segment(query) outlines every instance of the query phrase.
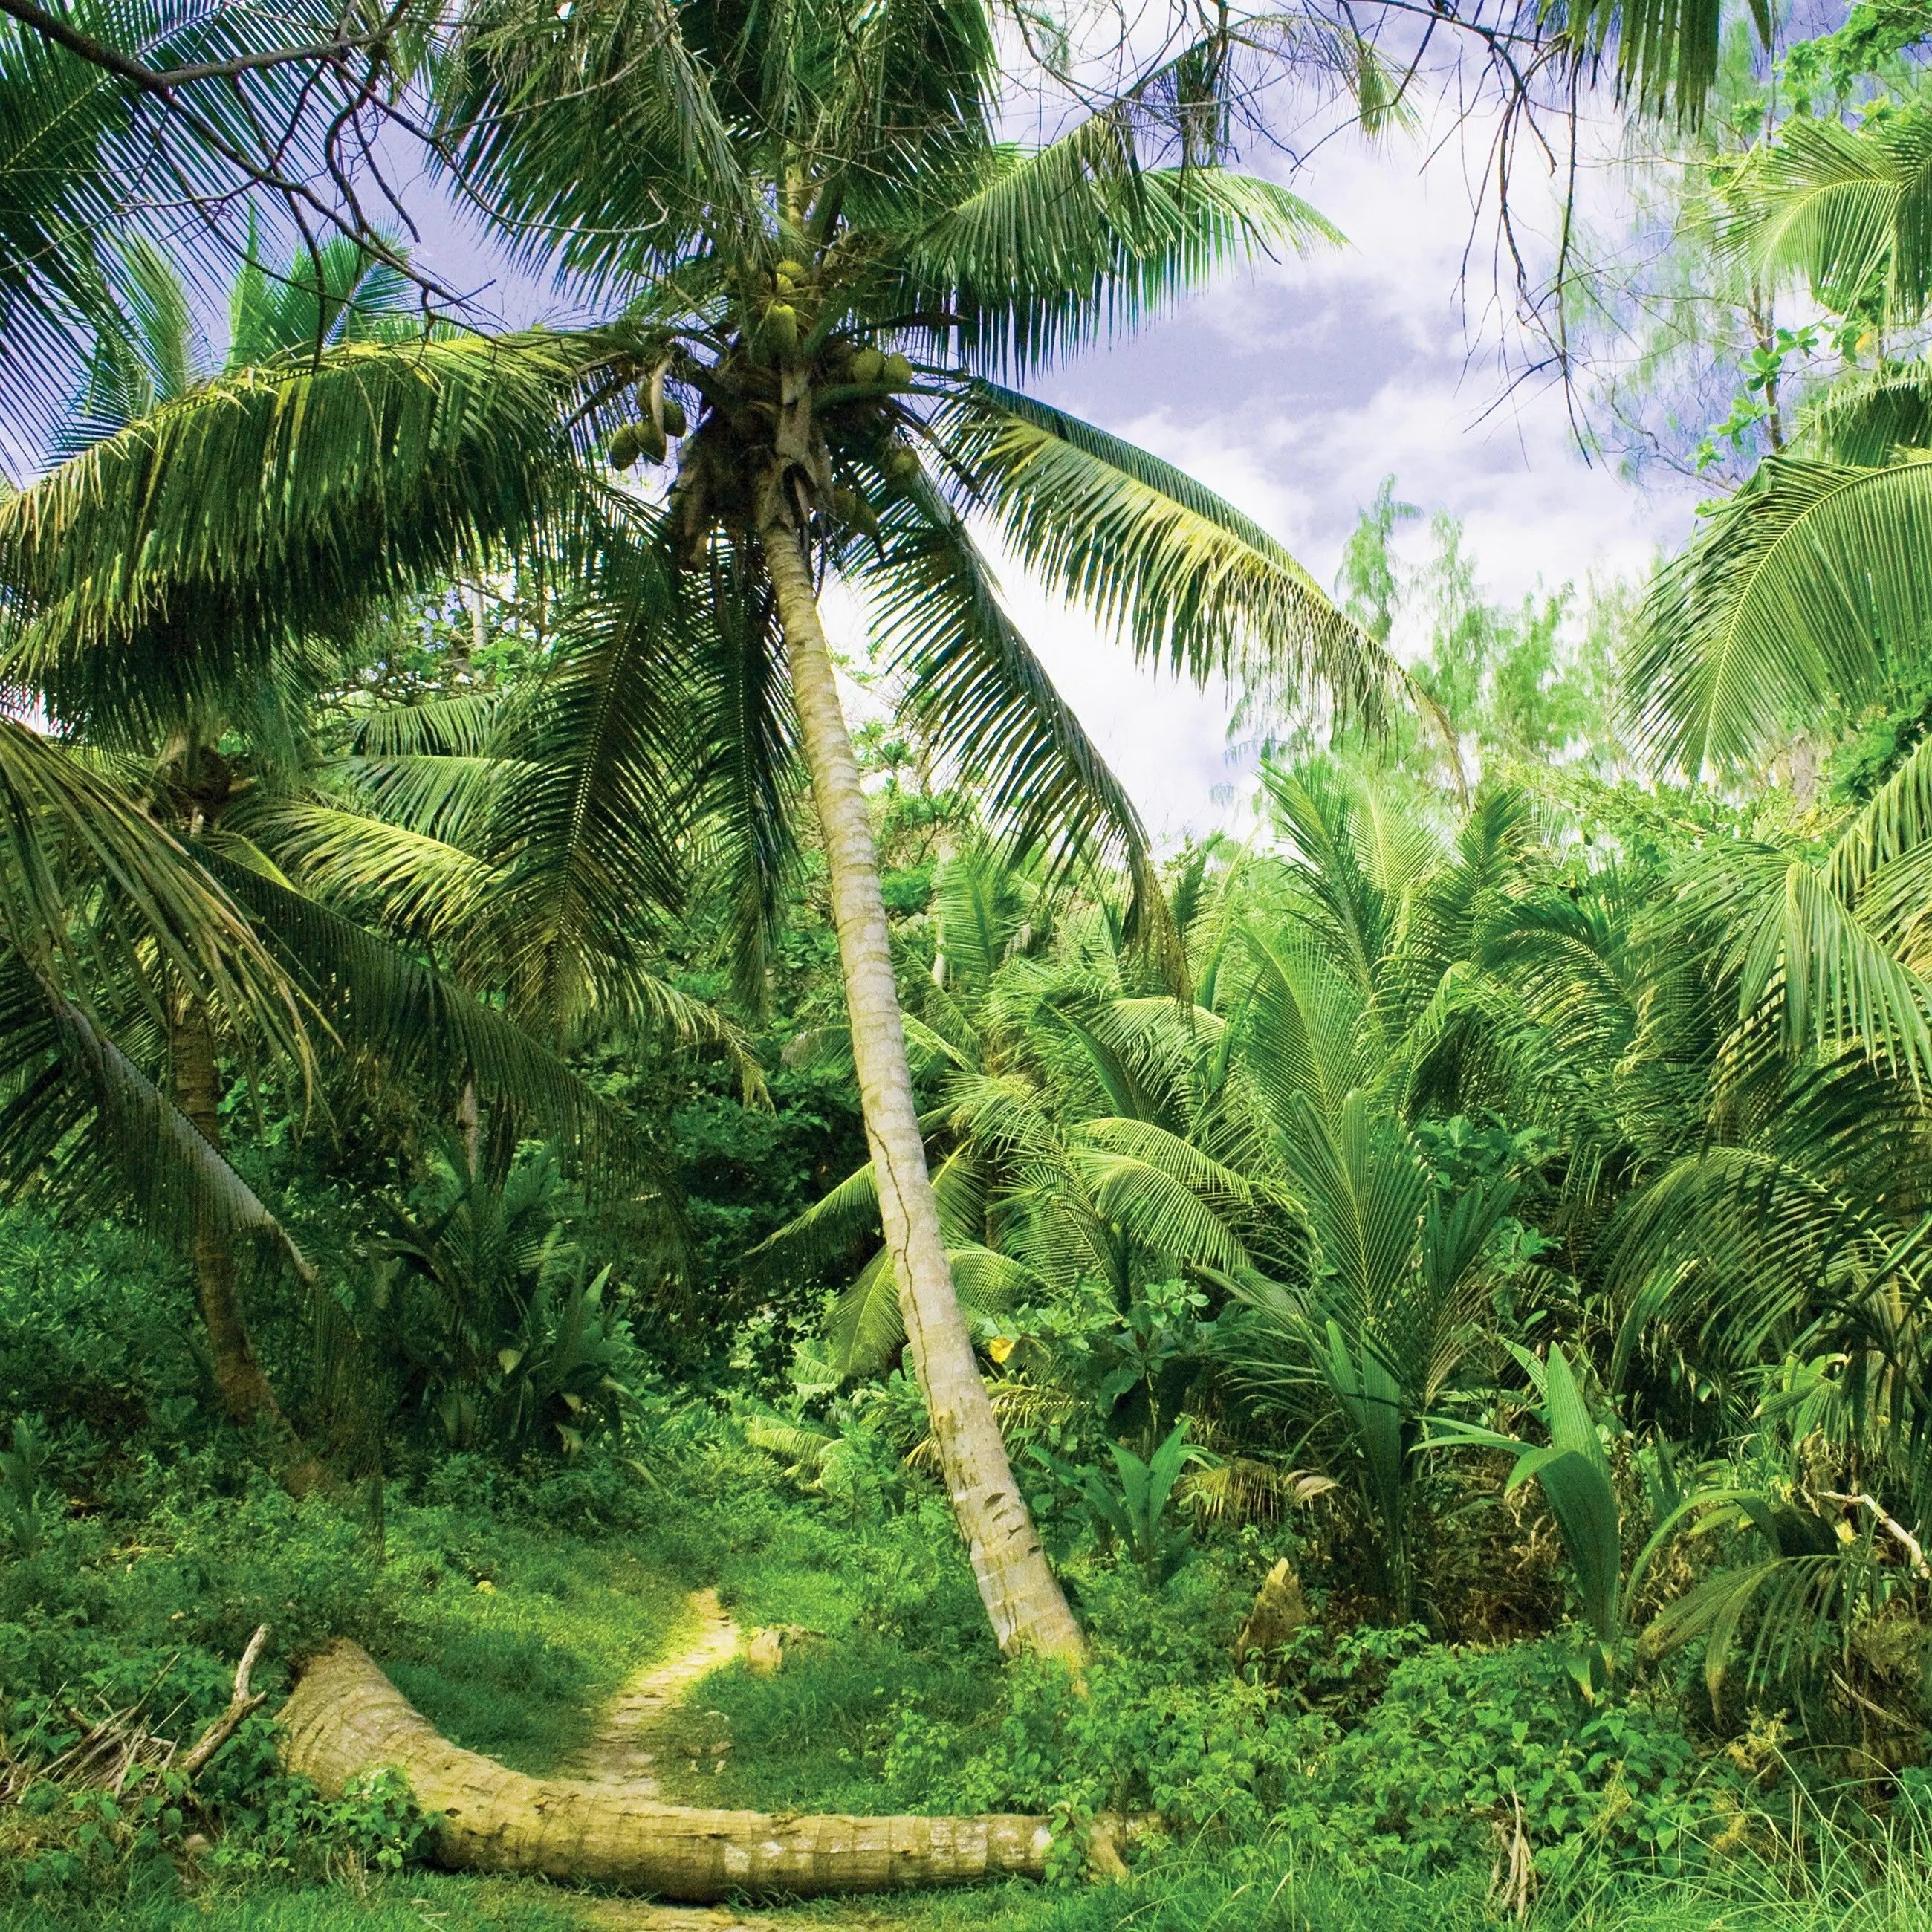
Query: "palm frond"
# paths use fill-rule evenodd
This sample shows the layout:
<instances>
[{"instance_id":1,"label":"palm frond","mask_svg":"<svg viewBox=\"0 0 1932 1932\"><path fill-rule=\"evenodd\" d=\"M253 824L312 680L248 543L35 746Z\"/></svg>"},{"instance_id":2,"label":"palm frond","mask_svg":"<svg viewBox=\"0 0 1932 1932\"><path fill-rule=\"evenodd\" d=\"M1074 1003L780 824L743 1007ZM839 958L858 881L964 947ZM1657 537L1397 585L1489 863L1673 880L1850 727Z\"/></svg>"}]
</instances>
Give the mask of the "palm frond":
<instances>
[{"instance_id":1,"label":"palm frond","mask_svg":"<svg viewBox=\"0 0 1932 1932\"><path fill-rule=\"evenodd\" d=\"M1539 10L1539 20L1553 26L1578 65L1593 71L1600 67L1611 44L1614 44L1616 90L1647 114L1672 113L1681 125L1695 126L1701 119L1707 98L1718 77L1723 11L1714 0L1576 0L1560 10L1552 5ZM1774 24L1768 0L1750 0L1748 10L1762 45L1772 45Z\"/></svg>"},{"instance_id":2,"label":"palm frond","mask_svg":"<svg viewBox=\"0 0 1932 1932\"><path fill-rule=\"evenodd\" d=\"M499 338L442 336L410 345L346 344L321 358L244 370L205 385L91 448L0 506L0 583L29 622L10 653L9 676L42 693L52 712L105 739L118 720L139 736L164 736L184 706L235 686L289 637L296 612L308 627L345 628L375 603L487 548L522 546L574 499L574 472L560 407L598 354L587 339L537 334Z\"/></svg>"},{"instance_id":3,"label":"palm frond","mask_svg":"<svg viewBox=\"0 0 1932 1932\"><path fill-rule=\"evenodd\" d=\"M1096 114L1044 148L997 146L985 153L973 190L908 239L894 266L904 281L904 308L955 316L954 338L968 362L986 370L1038 366L1138 326L1226 264L1340 242L1341 235L1306 202L1274 184L1209 165L1149 169L1136 158L1133 110L1126 106Z\"/></svg>"},{"instance_id":4,"label":"palm frond","mask_svg":"<svg viewBox=\"0 0 1932 1932\"><path fill-rule=\"evenodd\" d=\"M504 789L500 813L509 857L495 921L504 938L502 976L518 1014L564 1032L592 1018L624 1019L662 1007L659 982L648 971L640 947L650 914L676 904L681 885L677 844L692 809L693 746L685 665L687 628L662 550L646 541L614 544L600 561L595 582L568 616L556 661L518 734L520 768Z\"/></svg>"},{"instance_id":5,"label":"palm frond","mask_svg":"<svg viewBox=\"0 0 1932 1932\"><path fill-rule=\"evenodd\" d=\"M1906 451L1932 446L1932 366L1919 362L1885 362L1868 370L1848 370L1805 403L1801 421L1807 444L1832 462L1855 466L1878 467Z\"/></svg>"},{"instance_id":6,"label":"palm frond","mask_svg":"<svg viewBox=\"0 0 1932 1932\"><path fill-rule=\"evenodd\" d=\"M1932 618L1932 458L1912 454L1882 468L1858 468L1790 458L1768 460L1754 482L1718 509L1684 555L1663 572L1645 605L1638 644L1626 674L1627 708L1637 742L1656 761L1690 772L1739 760L1837 702L1856 707L1880 687L1888 663L1916 650Z\"/></svg>"},{"instance_id":7,"label":"palm frond","mask_svg":"<svg viewBox=\"0 0 1932 1932\"><path fill-rule=\"evenodd\" d=\"M529 258L559 257L572 272L595 279L631 278L674 263L707 223L740 242L759 232L762 212L742 167L733 128L700 52L686 36L705 24L665 0L616 0L562 16L535 0L492 0L467 10L439 76L438 121L441 148L458 177L524 236Z\"/></svg>"},{"instance_id":8,"label":"palm frond","mask_svg":"<svg viewBox=\"0 0 1932 1932\"><path fill-rule=\"evenodd\" d=\"M985 820L1016 854L1042 846L1059 868L1093 867L1112 857L1126 864L1132 886L1127 928L1173 976L1186 971L1144 827L1131 800L1001 603L996 582L961 520L936 491L924 489L895 514L884 557L850 565L875 621L880 641L902 686L902 710L938 754L976 786Z\"/></svg>"},{"instance_id":9,"label":"palm frond","mask_svg":"<svg viewBox=\"0 0 1932 1932\"><path fill-rule=\"evenodd\" d=\"M218 855L208 855L209 867L250 913L291 975L344 1038L376 1054L394 1072L452 1105L470 1078L484 1096L541 1123L587 1172L607 1182L656 1184L657 1163L634 1123L592 1090L560 1056L452 980L317 900Z\"/></svg>"},{"instance_id":10,"label":"palm frond","mask_svg":"<svg viewBox=\"0 0 1932 1932\"><path fill-rule=\"evenodd\" d=\"M420 942L461 937L473 930L499 877L496 868L462 848L370 815L320 804L291 800L249 817L252 838L284 876L298 876L308 891L382 928ZM246 863L242 854L224 844L220 849Z\"/></svg>"},{"instance_id":11,"label":"palm frond","mask_svg":"<svg viewBox=\"0 0 1932 1932\"><path fill-rule=\"evenodd\" d=\"M308 1284L315 1272L284 1227L224 1158L94 1019L14 955L0 965L0 1015L4 1016L4 1051L0 1058L0 1186L13 1193L31 1185L76 1210L94 1214L130 1211L136 1223L188 1252L196 1238L214 1237L232 1248L257 1243Z\"/></svg>"},{"instance_id":12,"label":"palm frond","mask_svg":"<svg viewBox=\"0 0 1932 1932\"><path fill-rule=\"evenodd\" d=\"M1895 117L1854 129L1833 116L1793 116L1757 157L1741 184L1736 212L1722 232L1727 245L1748 255L1762 273L1798 274L1826 305L1842 312L1854 306L1875 283L1883 289L1890 314L1907 322L1916 320L1932 289L1932 114L1910 107Z\"/></svg>"},{"instance_id":13,"label":"palm frond","mask_svg":"<svg viewBox=\"0 0 1932 1932\"><path fill-rule=\"evenodd\" d=\"M996 518L1005 541L1049 588L1084 607L1125 638L1142 663L1167 665L1199 682L1219 675L1257 682L1269 680L1327 697L1345 716L1373 716L1393 688L1394 668L1382 647L1340 610L1286 549L1253 522L1187 475L1120 439L1006 388L976 384L944 424L967 466L974 497Z\"/></svg>"},{"instance_id":14,"label":"palm frond","mask_svg":"<svg viewBox=\"0 0 1932 1932\"><path fill-rule=\"evenodd\" d=\"M304 1007L222 884L107 780L59 744L9 718L0 718L0 928L19 953L51 973L86 946L128 958L154 952L239 1028L250 1030L304 1070L310 1060ZM106 888L91 921L82 926L71 915L76 899L98 885Z\"/></svg>"},{"instance_id":15,"label":"palm frond","mask_svg":"<svg viewBox=\"0 0 1932 1932\"><path fill-rule=\"evenodd\" d=\"M1787 1053L1856 1052L1916 1088L1932 1080L1932 988L1862 923L1856 911L1810 864L1772 850L1724 850L1696 872L1686 886L1684 907L1688 917L1723 935L1720 954L1728 978L1735 982L1741 1022L1764 1010L1777 1016Z\"/></svg>"},{"instance_id":16,"label":"palm frond","mask_svg":"<svg viewBox=\"0 0 1932 1932\"><path fill-rule=\"evenodd\" d=\"M1178 1136L1146 1121L1103 1119L1085 1123L1070 1138L1067 1158L1100 1218L1121 1226L1145 1250L1176 1266L1208 1268L1234 1274L1252 1268L1249 1250L1230 1225L1227 1213L1246 1206L1250 1193L1244 1182Z\"/></svg>"}]
</instances>

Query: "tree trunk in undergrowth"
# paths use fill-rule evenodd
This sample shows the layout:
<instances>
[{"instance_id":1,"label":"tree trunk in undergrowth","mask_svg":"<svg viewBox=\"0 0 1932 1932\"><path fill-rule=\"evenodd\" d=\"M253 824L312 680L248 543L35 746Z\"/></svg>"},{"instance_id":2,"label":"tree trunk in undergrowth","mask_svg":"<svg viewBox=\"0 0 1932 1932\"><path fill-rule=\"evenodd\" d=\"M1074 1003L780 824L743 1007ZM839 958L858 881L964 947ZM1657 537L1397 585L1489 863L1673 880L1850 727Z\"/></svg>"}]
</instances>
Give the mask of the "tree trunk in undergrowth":
<instances>
[{"instance_id":1,"label":"tree trunk in undergrowth","mask_svg":"<svg viewBox=\"0 0 1932 1932\"><path fill-rule=\"evenodd\" d=\"M795 534L783 520L767 520L760 537L784 640L815 805L822 827L856 1072L886 1247L892 1258L901 1310L949 1494L1000 1646L1060 1658L1076 1669L1085 1660L1084 1641L1049 1565L1015 1478L956 1295L913 1093L868 806L839 700L810 570Z\"/></svg>"},{"instance_id":2,"label":"tree trunk in undergrowth","mask_svg":"<svg viewBox=\"0 0 1932 1932\"><path fill-rule=\"evenodd\" d=\"M401 1772L424 1811L436 1816L433 1843L437 1862L452 1869L525 1874L642 1890L679 1901L711 1902L743 1896L881 1891L968 1882L1000 1876L1043 1876L1052 1838L1047 1820L1019 1815L962 1817L806 1816L685 1808L658 1804L622 1784L529 1778L449 1743L415 1711L360 1646L341 1640L310 1663L280 1714L285 1768L337 1798L350 1778L386 1766Z\"/></svg>"},{"instance_id":3,"label":"tree trunk in undergrowth","mask_svg":"<svg viewBox=\"0 0 1932 1932\"><path fill-rule=\"evenodd\" d=\"M200 1307L210 1346L213 1376L219 1396L230 1419L245 1427L262 1418L292 1435L257 1356L239 1288L234 1258L221 1234L212 1228L198 1228L192 1238L190 1261ZM212 1148L220 1150L220 1088L212 1028L206 1007L191 995L181 1001L174 1012L170 1043L174 1104Z\"/></svg>"}]
</instances>

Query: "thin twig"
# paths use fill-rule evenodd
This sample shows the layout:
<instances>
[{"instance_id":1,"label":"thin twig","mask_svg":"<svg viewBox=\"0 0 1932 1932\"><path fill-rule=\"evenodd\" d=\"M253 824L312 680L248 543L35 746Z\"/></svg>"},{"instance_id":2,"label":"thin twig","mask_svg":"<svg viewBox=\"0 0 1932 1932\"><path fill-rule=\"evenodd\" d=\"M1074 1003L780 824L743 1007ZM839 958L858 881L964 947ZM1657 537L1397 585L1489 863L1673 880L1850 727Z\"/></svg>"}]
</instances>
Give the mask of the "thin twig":
<instances>
[{"instance_id":1,"label":"thin twig","mask_svg":"<svg viewBox=\"0 0 1932 1932\"><path fill-rule=\"evenodd\" d=\"M231 1700L226 1708L209 1724L196 1742L178 1760L178 1768L190 1781L228 1740L242 1722L266 1701L266 1694L250 1691L251 1672L269 1636L270 1627L266 1624L258 1626L244 1650L237 1668Z\"/></svg>"}]
</instances>

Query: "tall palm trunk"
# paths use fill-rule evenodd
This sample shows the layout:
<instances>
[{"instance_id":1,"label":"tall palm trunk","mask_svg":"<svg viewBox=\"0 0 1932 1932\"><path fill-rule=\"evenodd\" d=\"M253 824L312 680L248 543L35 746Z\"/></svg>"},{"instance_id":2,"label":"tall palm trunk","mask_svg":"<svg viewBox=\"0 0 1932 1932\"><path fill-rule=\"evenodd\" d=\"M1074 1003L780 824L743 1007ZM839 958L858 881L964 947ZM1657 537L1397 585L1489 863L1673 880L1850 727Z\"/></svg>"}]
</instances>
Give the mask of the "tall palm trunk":
<instances>
[{"instance_id":1,"label":"tall palm trunk","mask_svg":"<svg viewBox=\"0 0 1932 1932\"><path fill-rule=\"evenodd\" d=\"M230 1419L245 1426L266 1418L281 1432L292 1434L256 1354L240 1292L233 1256L219 1232L202 1228L193 1238L190 1259L199 1303L208 1340L217 1390ZM177 1107L213 1148L220 1150L219 1087L212 1029L206 1006L190 994L181 1000L173 1011L170 1042L175 1101Z\"/></svg>"},{"instance_id":2,"label":"tall palm trunk","mask_svg":"<svg viewBox=\"0 0 1932 1932\"><path fill-rule=\"evenodd\" d=\"M1084 1642L1049 1566L1015 1479L956 1295L914 1102L868 812L840 701L810 572L796 534L781 516L765 519L760 539L776 598L826 852L862 1112L901 1310L950 1496L982 1598L1003 1650L1027 1650L1079 1664Z\"/></svg>"}]
</instances>

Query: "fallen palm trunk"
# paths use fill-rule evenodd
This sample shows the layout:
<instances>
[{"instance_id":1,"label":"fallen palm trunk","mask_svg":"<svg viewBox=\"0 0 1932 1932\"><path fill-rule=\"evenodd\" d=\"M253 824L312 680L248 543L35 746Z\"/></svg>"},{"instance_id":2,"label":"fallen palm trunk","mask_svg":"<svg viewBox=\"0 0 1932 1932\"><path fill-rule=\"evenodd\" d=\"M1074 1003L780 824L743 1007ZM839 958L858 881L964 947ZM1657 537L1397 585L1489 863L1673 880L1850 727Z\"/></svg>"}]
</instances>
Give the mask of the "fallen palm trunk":
<instances>
[{"instance_id":1,"label":"fallen palm trunk","mask_svg":"<svg viewBox=\"0 0 1932 1932\"><path fill-rule=\"evenodd\" d=\"M440 1815L434 1842L438 1861L450 1868L530 1874L634 1888L680 1901L711 1902L752 1894L858 1892L965 1883L1001 1875L1042 1876L1051 1841L1046 1820L1024 1815L962 1817L809 1816L683 1808L644 1801L620 1784L529 1778L448 1742L415 1711L363 1649L343 1640L310 1663L282 1712L284 1766L335 1797L355 1774L390 1766L403 1772L424 1810Z\"/></svg>"}]
</instances>

